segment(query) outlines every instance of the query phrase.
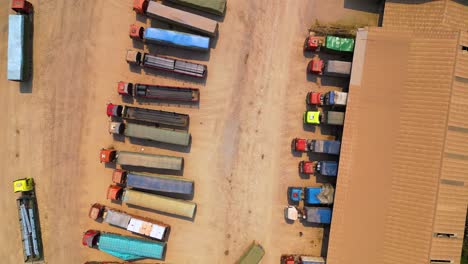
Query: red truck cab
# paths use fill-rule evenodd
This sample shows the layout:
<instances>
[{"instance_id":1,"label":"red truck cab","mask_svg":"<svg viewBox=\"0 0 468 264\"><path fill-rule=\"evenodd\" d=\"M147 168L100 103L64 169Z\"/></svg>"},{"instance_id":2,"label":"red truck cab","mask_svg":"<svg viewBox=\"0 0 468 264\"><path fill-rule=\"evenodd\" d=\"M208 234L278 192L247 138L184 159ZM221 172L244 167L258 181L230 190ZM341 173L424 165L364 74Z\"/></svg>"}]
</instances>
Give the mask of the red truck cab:
<instances>
[{"instance_id":1,"label":"red truck cab","mask_svg":"<svg viewBox=\"0 0 468 264\"><path fill-rule=\"evenodd\" d=\"M134 0L133 5L133 10L138 14L145 14L149 3L148 4L148 0Z\"/></svg>"},{"instance_id":2,"label":"red truck cab","mask_svg":"<svg viewBox=\"0 0 468 264\"><path fill-rule=\"evenodd\" d=\"M145 29L144 27L140 27L135 24L131 24L129 30L129 37L133 39L143 39Z\"/></svg>"},{"instance_id":3,"label":"red truck cab","mask_svg":"<svg viewBox=\"0 0 468 264\"><path fill-rule=\"evenodd\" d=\"M295 152L296 151L306 152L308 147L307 146L307 141L306 139L296 138L292 140L292 148Z\"/></svg>"},{"instance_id":4,"label":"red truck cab","mask_svg":"<svg viewBox=\"0 0 468 264\"><path fill-rule=\"evenodd\" d=\"M281 264L296 264L295 259L295 257L291 255L284 255L282 256L281 257Z\"/></svg>"},{"instance_id":5,"label":"red truck cab","mask_svg":"<svg viewBox=\"0 0 468 264\"><path fill-rule=\"evenodd\" d=\"M98 240L99 240L100 232L96 230L89 230L85 232L82 239L82 244L91 248L97 246Z\"/></svg>"},{"instance_id":6,"label":"red truck cab","mask_svg":"<svg viewBox=\"0 0 468 264\"><path fill-rule=\"evenodd\" d=\"M107 104L106 112L107 116L112 117L110 116L121 117L123 106L119 105L115 105L111 103Z\"/></svg>"},{"instance_id":7,"label":"red truck cab","mask_svg":"<svg viewBox=\"0 0 468 264\"><path fill-rule=\"evenodd\" d=\"M321 93L319 92L309 92L307 95L306 99L306 103L310 105L323 105L323 98Z\"/></svg>"},{"instance_id":8,"label":"red truck cab","mask_svg":"<svg viewBox=\"0 0 468 264\"><path fill-rule=\"evenodd\" d=\"M309 64L309 71L314 74L317 74L322 75L322 71L324 67L324 61L320 59L313 59Z\"/></svg>"},{"instance_id":9,"label":"red truck cab","mask_svg":"<svg viewBox=\"0 0 468 264\"><path fill-rule=\"evenodd\" d=\"M124 184L126 179L127 173L126 171L118 169L115 169L112 176L112 181L117 184Z\"/></svg>"},{"instance_id":10,"label":"red truck cab","mask_svg":"<svg viewBox=\"0 0 468 264\"><path fill-rule=\"evenodd\" d=\"M100 160L101 164L102 162L106 163L113 162L116 158L116 154L117 154L116 150L112 149L101 149L100 154Z\"/></svg>"},{"instance_id":11,"label":"red truck cab","mask_svg":"<svg viewBox=\"0 0 468 264\"><path fill-rule=\"evenodd\" d=\"M133 85L132 83L128 83L121 81L117 83L117 90L120 95L132 95Z\"/></svg>"},{"instance_id":12,"label":"red truck cab","mask_svg":"<svg viewBox=\"0 0 468 264\"><path fill-rule=\"evenodd\" d=\"M306 40L304 47L304 51L311 51L316 52L314 51L319 51L322 44L322 41L323 37L311 36L309 36Z\"/></svg>"},{"instance_id":13,"label":"red truck cab","mask_svg":"<svg viewBox=\"0 0 468 264\"><path fill-rule=\"evenodd\" d=\"M299 172L302 174L313 174L315 173L316 163L311 161L301 161L299 164Z\"/></svg>"},{"instance_id":14,"label":"red truck cab","mask_svg":"<svg viewBox=\"0 0 468 264\"><path fill-rule=\"evenodd\" d=\"M22 14L30 14L32 11L33 7L31 3L25 0L13 0L11 4L11 8L16 12Z\"/></svg>"}]
</instances>

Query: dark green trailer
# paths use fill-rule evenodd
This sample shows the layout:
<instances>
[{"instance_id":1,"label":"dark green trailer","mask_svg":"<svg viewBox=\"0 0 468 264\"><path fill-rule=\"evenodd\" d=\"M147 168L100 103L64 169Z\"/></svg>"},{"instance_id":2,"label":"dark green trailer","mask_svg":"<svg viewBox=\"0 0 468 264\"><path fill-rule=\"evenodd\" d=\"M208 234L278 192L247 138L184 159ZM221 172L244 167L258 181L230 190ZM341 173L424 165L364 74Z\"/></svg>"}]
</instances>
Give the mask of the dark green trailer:
<instances>
[{"instance_id":1,"label":"dark green trailer","mask_svg":"<svg viewBox=\"0 0 468 264\"><path fill-rule=\"evenodd\" d=\"M196 9L221 16L224 15L226 7L226 0L168 0L171 2L178 4Z\"/></svg>"},{"instance_id":2,"label":"dark green trailer","mask_svg":"<svg viewBox=\"0 0 468 264\"><path fill-rule=\"evenodd\" d=\"M355 40L352 38L346 38L334 36L326 36L325 43L325 45L326 49L341 52L353 52L354 50Z\"/></svg>"}]
</instances>

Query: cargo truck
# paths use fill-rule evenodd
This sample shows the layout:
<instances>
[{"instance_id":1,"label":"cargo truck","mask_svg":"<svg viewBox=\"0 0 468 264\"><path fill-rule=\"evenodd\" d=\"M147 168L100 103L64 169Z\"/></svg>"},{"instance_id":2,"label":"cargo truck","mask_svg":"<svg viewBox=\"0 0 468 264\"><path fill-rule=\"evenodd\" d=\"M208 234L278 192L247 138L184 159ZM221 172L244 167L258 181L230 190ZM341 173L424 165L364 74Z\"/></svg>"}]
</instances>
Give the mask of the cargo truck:
<instances>
[{"instance_id":1,"label":"cargo truck","mask_svg":"<svg viewBox=\"0 0 468 264\"><path fill-rule=\"evenodd\" d=\"M143 84L135 83L136 84L120 81L118 84L117 90L120 95L127 95L132 96L136 98L145 98L163 100L171 101L192 102L198 102L200 98L200 93L199 89L195 88L189 88L168 86L154 85Z\"/></svg>"},{"instance_id":2,"label":"cargo truck","mask_svg":"<svg viewBox=\"0 0 468 264\"><path fill-rule=\"evenodd\" d=\"M109 133L123 135L127 137L143 139L165 143L178 145L187 147L189 145L191 136L187 131L178 131L170 129L165 129L152 126L145 125L132 123L114 122L110 122L109 129Z\"/></svg>"},{"instance_id":3,"label":"cargo truck","mask_svg":"<svg viewBox=\"0 0 468 264\"><path fill-rule=\"evenodd\" d=\"M33 7L30 2L23 0L13 0L11 6L12 10L16 12L16 14L9 15L8 29L7 74L7 79L13 81L28 81L30 78L32 66L31 64L32 60L32 51L33 11Z\"/></svg>"},{"instance_id":4,"label":"cargo truck","mask_svg":"<svg viewBox=\"0 0 468 264\"><path fill-rule=\"evenodd\" d=\"M160 125L164 125L173 127L186 128L189 124L189 115L173 112L168 112L166 111L141 108L123 105L115 105L109 102L106 109L107 116L112 117L117 117L129 120L133 120L156 124Z\"/></svg>"},{"instance_id":5,"label":"cargo truck","mask_svg":"<svg viewBox=\"0 0 468 264\"><path fill-rule=\"evenodd\" d=\"M111 262L107 261L88 261L83 264L132 264L135 262L119 262L109 261ZM161 263L140 263L143 264L163 264Z\"/></svg>"},{"instance_id":6,"label":"cargo truck","mask_svg":"<svg viewBox=\"0 0 468 264\"><path fill-rule=\"evenodd\" d=\"M294 206L288 206L285 210L286 218L289 220L294 221L299 219L304 221L308 223L321 224L331 224L331 214L332 213L331 208L325 207L303 207L302 210Z\"/></svg>"},{"instance_id":7,"label":"cargo truck","mask_svg":"<svg viewBox=\"0 0 468 264\"><path fill-rule=\"evenodd\" d=\"M323 257L319 257L302 255L282 255L281 258L281 264L325 264L326 262L324 258Z\"/></svg>"},{"instance_id":8,"label":"cargo truck","mask_svg":"<svg viewBox=\"0 0 468 264\"><path fill-rule=\"evenodd\" d=\"M322 75L326 76L345 77L349 77L351 73L351 67L352 63L348 61L329 60L325 62L323 60L319 59L313 59L309 64L309 71L314 74Z\"/></svg>"},{"instance_id":9,"label":"cargo truck","mask_svg":"<svg viewBox=\"0 0 468 264\"><path fill-rule=\"evenodd\" d=\"M162 45L171 46L179 48L202 51L208 51L210 47L210 38L203 36L158 28L148 28L140 27L134 24L130 25L130 32L129 34L130 38L144 41L144 42Z\"/></svg>"},{"instance_id":10,"label":"cargo truck","mask_svg":"<svg viewBox=\"0 0 468 264\"><path fill-rule=\"evenodd\" d=\"M146 258L157 259L163 259L166 247L166 243L157 241L138 238L119 235L117 234L103 232L95 230L89 230L84 233L82 240L82 244L91 248L94 248L126 261L132 261Z\"/></svg>"},{"instance_id":11,"label":"cargo truck","mask_svg":"<svg viewBox=\"0 0 468 264\"><path fill-rule=\"evenodd\" d=\"M192 30L212 37L216 36L217 32L218 23L214 20L198 15L178 9L166 6L158 2L146 0L134 0L133 9L136 13L141 14L145 14L149 17L154 18Z\"/></svg>"},{"instance_id":12,"label":"cargo truck","mask_svg":"<svg viewBox=\"0 0 468 264\"><path fill-rule=\"evenodd\" d=\"M226 0L168 0L171 2L181 5L196 9L217 15L218 15L222 16L225 12L226 6Z\"/></svg>"},{"instance_id":13,"label":"cargo truck","mask_svg":"<svg viewBox=\"0 0 468 264\"><path fill-rule=\"evenodd\" d=\"M167 235L169 232L170 226L161 222L154 220L137 216L112 208L102 205L98 203L94 203L90 208L88 216L92 219L100 222L104 222L110 225L121 228L136 234L144 236L150 238L160 240L165 240Z\"/></svg>"},{"instance_id":14,"label":"cargo truck","mask_svg":"<svg viewBox=\"0 0 468 264\"><path fill-rule=\"evenodd\" d=\"M152 194L130 189L115 185L112 185L108 187L107 198L112 200L121 201L124 203L154 210L169 214L191 219L195 216L196 205L195 203L178 199Z\"/></svg>"},{"instance_id":15,"label":"cargo truck","mask_svg":"<svg viewBox=\"0 0 468 264\"><path fill-rule=\"evenodd\" d=\"M341 145L340 141L332 140L319 140L307 139L295 138L292 142L292 148L294 151L305 152L311 152L329 154L334 155L338 155L340 151L340 145Z\"/></svg>"},{"instance_id":16,"label":"cargo truck","mask_svg":"<svg viewBox=\"0 0 468 264\"><path fill-rule=\"evenodd\" d=\"M21 193L20 197L16 199L17 204L22 240L23 248L24 262L35 262L43 260L43 250L39 219L38 209L34 186L34 182L32 178L23 178L25 179L20 179L13 182L13 188L15 193Z\"/></svg>"},{"instance_id":17,"label":"cargo truck","mask_svg":"<svg viewBox=\"0 0 468 264\"><path fill-rule=\"evenodd\" d=\"M249 247L247 250L240 258L236 263L237 264L258 264L264 256L265 252L264 248L258 243L254 240L253 242Z\"/></svg>"},{"instance_id":18,"label":"cargo truck","mask_svg":"<svg viewBox=\"0 0 468 264\"><path fill-rule=\"evenodd\" d=\"M334 91L330 91L325 93L317 92L309 92L307 95L306 99L306 103L309 105L328 106L345 107L347 103L348 94L343 92Z\"/></svg>"},{"instance_id":19,"label":"cargo truck","mask_svg":"<svg viewBox=\"0 0 468 264\"><path fill-rule=\"evenodd\" d=\"M188 196L193 194L194 186L194 182L190 180L184 179L180 177L169 176L163 175L157 175L129 172L122 170L116 169L113 173L112 180L114 183L128 187L149 191L166 193L171 194L187 195Z\"/></svg>"},{"instance_id":20,"label":"cargo truck","mask_svg":"<svg viewBox=\"0 0 468 264\"><path fill-rule=\"evenodd\" d=\"M338 172L338 163L335 161L301 161L299 164L299 172L302 174L310 174L319 173L320 175L327 176L332 176L336 177Z\"/></svg>"},{"instance_id":21,"label":"cargo truck","mask_svg":"<svg viewBox=\"0 0 468 264\"><path fill-rule=\"evenodd\" d=\"M332 35L325 35L327 36L316 34L318 32L310 31L304 45L304 51L312 51L316 52L320 51L323 46L325 47L325 51L330 51L346 53L353 53L355 41L354 38L336 36Z\"/></svg>"},{"instance_id":22,"label":"cargo truck","mask_svg":"<svg viewBox=\"0 0 468 264\"><path fill-rule=\"evenodd\" d=\"M162 155L139 153L135 152L119 151L112 149L101 149L100 154L100 162L109 163L114 162L122 166L133 166L138 167L160 169L180 171L183 167L184 159L180 157Z\"/></svg>"},{"instance_id":23,"label":"cargo truck","mask_svg":"<svg viewBox=\"0 0 468 264\"><path fill-rule=\"evenodd\" d=\"M292 203L299 203L302 199L307 207L308 205L333 204L334 194L334 187L330 184L325 184L319 187L304 187L306 188L298 187L288 187L288 197Z\"/></svg>"},{"instance_id":24,"label":"cargo truck","mask_svg":"<svg viewBox=\"0 0 468 264\"><path fill-rule=\"evenodd\" d=\"M320 111L305 111L303 116L305 124L309 124L320 125L318 124L333 125L342 126L344 123L345 112L331 111L327 111L324 113Z\"/></svg>"},{"instance_id":25,"label":"cargo truck","mask_svg":"<svg viewBox=\"0 0 468 264\"><path fill-rule=\"evenodd\" d=\"M130 64L138 65L145 68L149 68L172 72L199 78L203 78L206 77L207 71L207 66L205 65L190 62L171 58L157 55L153 55L146 53L142 53L138 51L132 50L128 50L126 56L126 61Z\"/></svg>"}]
</instances>

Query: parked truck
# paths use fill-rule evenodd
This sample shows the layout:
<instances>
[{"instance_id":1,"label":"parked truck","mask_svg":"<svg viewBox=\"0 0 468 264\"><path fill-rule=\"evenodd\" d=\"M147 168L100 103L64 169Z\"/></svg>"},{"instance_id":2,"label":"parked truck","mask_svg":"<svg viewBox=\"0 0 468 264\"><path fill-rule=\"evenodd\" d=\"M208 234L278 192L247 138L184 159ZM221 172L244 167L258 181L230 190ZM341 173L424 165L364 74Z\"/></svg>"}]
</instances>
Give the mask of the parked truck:
<instances>
[{"instance_id":1,"label":"parked truck","mask_svg":"<svg viewBox=\"0 0 468 264\"><path fill-rule=\"evenodd\" d=\"M104 222L113 226L118 227L139 235L146 236L144 237L160 240L166 240L167 236L169 232L170 226L161 222L151 219L145 218L127 213L119 210L102 205L98 203L96 203L91 206L88 216L92 219L100 222Z\"/></svg>"},{"instance_id":2,"label":"parked truck","mask_svg":"<svg viewBox=\"0 0 468 264\"><path fill-rule=\"evenodd\" d=\"M312 174L319 173L320 175L327 176L335 176L336 178L338 171L338 163L335 161L301 161L299 164L299 172L302 174Z\"/></svg>"},{"instance_id":3,"label":"parked truck","mask_svg":"<svg viewBox=\"0 0 468 264\"><path fill-rule=\"evenodd\" d=\"M311 256L303 255L282 255L281 258L281 264L325 264L326 262L324 258L322 257Z\"/></svg>"},{"instance_id":4,"label":"parked truck","mask_svg":"<svg viewBox=\"0 0 468 264\"><path fill-rule=\"evenodd\" d=\"M292 148L294 151L305 152L311 152L329 154L335 155L339 155L340 149L340 145L341 145L340 141L332 140L316 140L310 139L294 138L292 142Z\"/></svg>"},{"instance_id":5,"label":"parked truck","mask_svg":"<svg viewBox=\"0 0 468 264\"><path fill-rule=\"evenodd\" d=\"M168 0L171 2L181 5L196 9L217 15L223 16L222 15L224 14L226 7L226 0Z\"/></svg>"},{"instance_id":6,"label":"parked truck","mask_svg":"<svg viewBox=\"0 0 468 264\"><path fill-rule=\"evenodd\" d=\"M298 187L288 187L288 197L292 203L298 203L303 200L306 206L310 205L331 204L333 203L334 195L334 187L330 184L325 184L318 187L304 187L306 188Z\"/></svg>"},{"instance_id":7,"label":"parked truck","mask_svg":"<svg viewBox=\"0 0 468 264\"><path fill-rule=\"evenodd\" d=\"M145 98L163 100L171 101L192 102L198 102L200 98L200 93L199 89L195 88L189 88L168 86L143 84L135 83L136 84L120 81L118 84L117 90L120 95L127 95L132 96L136 98Z\"/></svg>"},{"instance_id":8,"label":"parked truck","mask_svg":"<svg viewBox=\"0 0 468 264\"><path fill-rule=\"evenodd\" d=\"M161 70L190 76L200 78L206 77L207 71L207 66L205 65L190 62L157 55L153 55L146 53L142 53L138 51L132 50L128 50L126 56L126 61L130 64L138 65L145 68L149 68Z\"/></svg>"},{"instance_id":9,"label":"parked truck","mask_svg":"<svg viewBox=\"0 0 468 264\"><path fill-rule=\"evenodd\" d=\"M331 35L321 35L314 31L310 31L304 45L304 51L320 51L323 46L326 51L330 51L346 53L353 53L355 41L354 38L347 37L343 37Z\"/></svg>"},{"instance_id":10,"label":"parked truck","mask_svg":"<svg viewBox=\"0 0 468 264\"><path fill-rule=\"evenodd\" d=\"M173 215L175 215L191 219L195 216L196 204L192 202L172 198L148 193L126 188L116 185L112 185L108 187L107 198L112 200L121 201L124 203L154 210Z\"/></svg>"},{"instance_id":11,"label":"parked truck","mask_svg":"<svg viewBox=\"0 0 468 264\"><path fill-rule=\"evenodd\" d=\"M179 48L202 51L208 51L210 47L210 38L203 36L158 28L148 28L140 27L134 24L130 25L130 32L129 34L130 38L144 41L144 42L162 45L171 46Z\"/></svg>"},{"instance_id":12,"label":"parked truck","mask_svg":"<svg viewBox=\"0 0 468 264\"><path fill-rule=\"evenodd\" d=\"M122 170L116 169L113 173L112 180L114 183L128 187L149 191L171 194L184 195L189 196L193 194L194 188L194 182L190 180L184 179L180 177L169 176L165 175L158 175L129 172Z\"/></svg>"},{"instance_id":13,"label":"parked truck","mask_svg":"<svg viewBox=\"0 0 468 264\"><path fill-rule=\"evenodd\" d=\"M109 133L123 135L127 137L144 139L149 140L171 144L183 146L189 146L191 135L186 131L179 131L171 129L158 128L158 127L139 124L132 123L114 122L110 122L109 129Z\"/></svg>"},{"instance_id":14,"label":"parked truck","mask_svg":"<svg viewBox=\"0 0 468 264\"><path fill-rule=\"evenodd\" d=\"M308 105L329 106L345 107L347 103L348 94L344 92L332 91L330 91L325 93L317 92L310 92L308 93L306 98L306 102Z\"/></svg>"},{"instance_id":15,"label":"parked truck","mask_svg":"<svg viewBox=\"0 0 468 264\"><path fill-rule=\"evenodd\" d=\"M331 111L327 111L324 113L320 111L316 110L314 111L305 111L303 116L305 125L306 124L312 124L317 125L321 124L332 125L342 126L344 123L345 112Z\"/></svg>"},{"instance_id":16,"label":"parked truck","mask_svg":"<svg viewBox=\"0 0 468 264\"><path fill-rule=\"evenodd\" d=\"M129 120L133 120L156 124L160 125L164 125L173 127L186 128L189 124L189 115L174 112L170 112L159 110L155 110L143 108L134 107L125 105L116 105L108 103L106 112L109 117L117 117Z\"/></svg>"},{"instance_id":17,"label":"parked truck","mask_svg":"<svg viewBox=\"0 0 468 264\"><path fill-rule=\"evenodd\" d=\"M8 80L15 81L29 81L32 67L31 63L32 59L32 49L33 13L33 7L30 2L23 0L13 0L11 6L12 10L16 12L16 14L9 15L8 29L7 74Z\"/></svg>"},{"instance_id":18,"label":"parked truck","mask_svg":"<svg viewBox=\"0 0 468 264\"><path fill-rule=\"evenodd\" d=\"M309 223L322 224L331 224L331 216L332 210L328 207L319 207L315 206L309 207L303 207L303 209L299 209L298 207L293 206L289 206L285 208L286 218L289 220L294 221L299 219Z\"/></svg>"},{"instance_id":19,"label":"parked truck","mask_svg":"<svg viewBox=\"0 0 468 264\"><path fill-rule=\"evenodd\" d=\"M132 261L146 258L157 259L162 259L166 248L166 243L157 241L138 238L119 235L117 234L103 232L95 230L89 230L84 233L82 240L82 244L91 248L94 248L126 261Z\"/></svg>"},{"instance_id":20,"label":"parked truck","mask_svg":"<svg viewBox=\"0 0 468 264\"><path fill-rule=\"evenodd\" d=\"M240 258L236 263L237 264L258 264L264 256L265 252L264 248L258 243L258 242L254 241L252 243L246 251Z\"/></svg>"},{"instance_id":21,"label":"parked truck","mask_svg":"<svg viewBox=\"0 0 468 264\"><path fill-rule=\"evenodd\" d=\"M135 0L133 5L133 9L136 13L141 14L145 14L150 17L154 18L179 26L184 27L189 29L212 37L216 36L217 32L218 23L214 20L198 15L178 9L167 6L162 4L158 2L146 0Z\"/></svg>"},{"instance_id":22,"label":"parked truck","mask_svg":"<svg viewBox=\"0 0 468 264\"><path fill-rule=\"evenodd\" d=\"M323 60L319 59L313 59L309 64L309 71L314 74L322 75L326 76L345 77L349 77L351 73L351 67L352 63L348 61L329 60L325 62Z\"/></svg>"},{"instance_id":23,"label":"parked truck","mask_svg":"<svg viewBox=\"0 0 468 264\"><path fill-rule=\"evenodd\" d=\"M114 162L122 166L132 166L139 167L160 169L180 171L183 167L184 159L181 157L170 156L153 154L149 154L133 152L122 151L118 151L114 149L101 149L100 154L100 162L109 163Z\"/></svg>"},{"instance_id":24,"label":"parked truck","mask_svg":"<svg viewBox=\"0 0 468 264\"><path fill-rule=\"evenodd\" d=\"M34 186L34 182L32 178L23 178L25 179L20 179L13 182L13 188L15 193L21 193L20 197L16 199L18 210L19 219L22 239L23 247L24 262L35 262L43 259L43 250L39 219L38 209Z\"/></svg>"}]
</instances>

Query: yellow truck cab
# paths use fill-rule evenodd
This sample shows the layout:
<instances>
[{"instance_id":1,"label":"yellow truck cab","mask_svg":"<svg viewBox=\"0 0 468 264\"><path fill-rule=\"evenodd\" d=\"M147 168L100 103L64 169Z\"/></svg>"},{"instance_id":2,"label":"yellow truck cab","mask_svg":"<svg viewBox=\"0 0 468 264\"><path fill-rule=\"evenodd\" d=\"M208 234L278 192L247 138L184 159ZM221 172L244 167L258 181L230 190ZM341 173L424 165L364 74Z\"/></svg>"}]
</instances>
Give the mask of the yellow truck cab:
<instances>
[{"instance_id":1,"label":"yellow truck cab","mask_svg":"<svg viewBox=\"0 0 468 264\"><path fill-rule=\"evenodd\" d=\"M308 111L304 112L304 123L307 124L320 124L320 111Z\"/></svg>"},{"instance_id":2,"label":"yellow truck cab","mask_svg":"<svg viewBox=\"0 0 468 264\"><path fill-rule=\"evenodd\" d=\"M23 179L15 180L13 183L14 191L15 193L20 192L25 192L32 191L34 187L34 185L33 178L25 178Z\"/></svg>"}]
</instances>

